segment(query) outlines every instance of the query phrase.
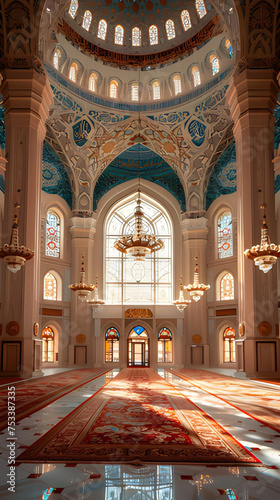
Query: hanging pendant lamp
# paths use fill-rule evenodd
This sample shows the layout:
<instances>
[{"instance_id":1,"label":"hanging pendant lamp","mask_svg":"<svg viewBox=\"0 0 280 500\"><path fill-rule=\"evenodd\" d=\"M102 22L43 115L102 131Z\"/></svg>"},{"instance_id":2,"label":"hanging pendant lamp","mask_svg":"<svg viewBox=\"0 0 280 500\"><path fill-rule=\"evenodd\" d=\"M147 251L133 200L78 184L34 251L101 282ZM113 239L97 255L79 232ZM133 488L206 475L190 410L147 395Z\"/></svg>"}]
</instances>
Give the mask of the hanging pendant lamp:
<instances>
[{"instance_id":1,"label":"hanging pendant lamp","mask_svg":"<svg viewBox=\"0 0 280 500\"><path fill-rule=\"evenodd\" d=\"M183 312L186 307L191 303L191 300L185 300L184 297L184 287L182 283L182 278L181 276L179 299L175 301L173 301L173 303L177 308L180 312Z\"/></svg>"},{"instance_id":2,"label":"hanging pendant lamp","mask_svg":"<svg viewBox=\"0 0 280 500\"><path fill-rule=\"evenodd\" d=\"M0 258L3 258L8 270L15 273L22 268L25 264L25 262L33 258L34 252L24 246L19 246L18 221L18 216L14 214L14 219L12 227L12 231L10 240L10 244L4 244L3 248L0 248ZM20 208L20 205L16 203L14 208Z\"/></svg>"},{"instance_id":3,"label":"hanging pendant lamp","mask_svg":"<svg viewBox=\"0 0 280 500\"><path fill-rule=\"evenodd\" d=\"M96 282L94 292L94 298L91 300L87 300L87 303L95 308L95 309L101 305L104 305L105 303L106 302L98 298L98 291L97 276L96 278Z\"/></svg>"},{"instance_id":4,"label":"hanging pendant lamp","mask_svg":"<svg viewBox=\"0 0 280 500\"><path fill-rule=\"evenodd\" d=\"M84 254L82 254L82 258L80 274L80 282L78 283L69 285L69 288L73 291L77 292L78 297L82 302L86 301L87 298L90 294L95 289L95 285L85 283L85 277L84 258Z\"/></svg>"},{"instance_id":5,"label":"hanging pendant lamp","mask_svg":"<svg viewBox=\"0 0 280 500\"><path fill-rule=\"evenodd\" d=\"M196 255L195 259L195 263L194 280L193 284L190 284L184 287L185 290L189 291L191 296L194 301L199 301L202 296L203 296L205 291L207 291L210 287L210 285L204 285L203 283L199 283L199 276L198 263L198 259Z\"/></svg>"}]
</instances>

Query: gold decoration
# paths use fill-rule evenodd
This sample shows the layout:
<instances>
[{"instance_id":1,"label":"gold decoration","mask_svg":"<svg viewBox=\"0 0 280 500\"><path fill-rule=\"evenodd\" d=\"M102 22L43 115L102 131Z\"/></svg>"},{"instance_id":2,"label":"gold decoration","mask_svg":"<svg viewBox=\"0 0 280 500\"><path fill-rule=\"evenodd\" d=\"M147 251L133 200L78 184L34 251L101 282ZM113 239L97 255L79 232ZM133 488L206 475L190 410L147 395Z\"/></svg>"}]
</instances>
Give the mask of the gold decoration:
<instances>
[{"instance_id":1,"label":"gold decoration","mask_svg":"<svg viewBox=\"0 0 280 500\"><path fill-rule=\"evenodd\" d=\"M269 322L265 321L261 322L260 322L257 327L258 332L260 335L265 337L270 335L272 331L272 326Z\"/></svg>"},{"instance_id":2,"label":"gold decoration","mask_svg":"<svg viewBox=\"0 0 280 500\"><path fill-rule=\"evenodd\" d=\"M76 337L76 342L80 344L84 343L86 340L86 336L83 334L78 334Z\"/></svg>"},{"instance_id":3,"label":"gold decoration","mask_svg":"<svg viewBox=\"0 0 280 500\"><path fill-rule=\"evenodd\" d=\"M73 291L77 292L78 297L82 302L86 301L87 298L95 288L95 285L85 283L85 278L84 257L84 252L82 255L81 269L80 272L80 282L78 283L73 284L69 285L69 288Z\"/></svg>"},{"instance_id":4,"label":"gold decoration","mask_svg":"<svg viewBox=\"0 0 280 500\"><path fill-rule=\"evenodd\" d=\"M34 323L33 328L33 332L35 334L33 335L37 337L39 332L39 323Z\"/></svg>"},{"instance_id":5,"label":"gold decoration","mask_svg":"<svg viewBox=\"0 0 280 500\"><path fill-rule=\"evenodd\" d=\"M15 321L10 321L6 326L6 331L8 335L12 336L16 336L19 332L20 328L19 324Z\"/></svg>"},{"instance_id":6,"label":"gold decoration","mask_svg":"<svg viewBox=\"0 0 280 500\"><path fill-rule=\"evenodd\" d=\"M244 322L241 322L239 325L239 335L240 337L244 337L245 333L245 326Z\"/></svg>"},{"instance_id":7,"label":"gold decoration","mask_svg":"<svg viewBox=\"0 0 280 500\"><path fill-rule=\"evenodd\" d=\"M125 318L152 318L153 316L152 311L148 309L127 309L125 312Z\"/></svg>"},{"instance_id":8,"label":"gold decoration","mask_svg":"<svg viewBox=\"0 0 280 500\"><path fill-rule=\"evenodd\" d=\"M201 342L201 335L197 334L195 334L194 336L193 334L192 340L194 344L200 344Z\"/></svg>"}]
</instances>

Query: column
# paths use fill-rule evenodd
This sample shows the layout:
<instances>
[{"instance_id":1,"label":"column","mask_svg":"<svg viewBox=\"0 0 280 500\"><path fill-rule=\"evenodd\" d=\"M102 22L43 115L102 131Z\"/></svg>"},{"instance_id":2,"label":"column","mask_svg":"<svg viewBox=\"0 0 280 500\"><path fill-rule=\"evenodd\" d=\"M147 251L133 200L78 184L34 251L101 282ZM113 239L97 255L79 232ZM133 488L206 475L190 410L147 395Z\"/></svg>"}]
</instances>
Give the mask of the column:
<instances>
[{"instance_id":1,"label":"column","mask_svg":"<svg viewBox=\"0 0 280 500\"><path fill-rule=\"evenodd\" d=\"M277 291L276 266L272 270L265 274L255 266L253 262L244 257L244 250L260 243L260 235L262 219L262 211L259 206L265 202L267 206L266 211L267 222L271 242L277 243L276 236L273 159L274 125L273 111L275 107L279 89L276 78L276 73L271 69L247 69L236 76L228 92L228 100L234 122L234 134L236 143L237 181L237 209L238 255L239 309L240 337L237 342L238 366L239 371L244 371L247 376L270 377L280 376L280 357L278 331Z\"/></svg>"},{"instance_id":2,"label":"column","mask_svg":"<svg viewBox=\"0 0 280 500\"><path fill-rule=\"evenodd\" d=\"M39 322L39 309L40 287L39 279L40 251L40 220L42 161L42 147L45 134L45 123L52 100L52 92L46 76L44 72L39 72L34 69L7 69L2 72L3 79L1 89L5 111L6 149L5 206L5 213L2 243L9 243L13 218L15 211L14 202L20 203L19 220L19 243L34 251L34 256L21 270L14 274L7 270L3 262L3 304L2 313L3 333L2 340L7 351L13 341L12 351L17 353L17 363L7 357L4 361L2 369L7 372L19 372L23 376L31 376L33 371L36 337L34 337L34 325ZM35 371L39 370L37 361Z\"/></svg>"}]
</instances>

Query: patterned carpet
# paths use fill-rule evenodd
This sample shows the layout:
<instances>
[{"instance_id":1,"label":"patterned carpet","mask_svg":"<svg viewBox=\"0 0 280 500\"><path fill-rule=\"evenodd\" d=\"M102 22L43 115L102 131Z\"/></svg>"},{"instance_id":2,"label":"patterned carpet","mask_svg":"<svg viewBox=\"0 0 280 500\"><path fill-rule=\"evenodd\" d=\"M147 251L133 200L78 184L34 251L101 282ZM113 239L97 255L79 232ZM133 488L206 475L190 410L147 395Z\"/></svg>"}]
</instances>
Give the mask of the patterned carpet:
<instances>
[{"instance_id":1,"label":"patterned carpet","mask_svg":"<svg viewBox=\"0 0 280 500\"><path fill-rule=\"evenodd\" d=\"M273 390L267 387L262 387L252 382L248 382L228 376L219 374L204 370L181 369L177 370L170 370L170 372L179 376L194 386L199 388L225 401L240 410L244 412L254 419L276 431L280 434L280 393L276 393L277 386Z\"/></svg>"},{"instance_id":2,"label":"patterned carpet","mask_svg":"<svg viewBox=\"0 0 280 500\"><path fill-rule=\"evenodd\" d=\"M99 369L76 369L57 374L24 381L15 385L16 422L28 416L46 406L67 393L75 389L81 385L97 377L106 371ZM7 427L7 405L8 389L6 387L0 390L0 431Z\"/></svg>"},{"instance_id":3,"label":"patterned carpet","mask_svg":"<svg viewBox=\"0 0 280 500\"><path fill-rule=\"evenodd\" d=\"M207 414L191 402L171 385L150 368L126 368L98 392L83 403L17 458L17 462L53 463L60 462L85 463L90 462L157 463L255 464L260 462L215 421Z\"/></svg>"}]
</instances>

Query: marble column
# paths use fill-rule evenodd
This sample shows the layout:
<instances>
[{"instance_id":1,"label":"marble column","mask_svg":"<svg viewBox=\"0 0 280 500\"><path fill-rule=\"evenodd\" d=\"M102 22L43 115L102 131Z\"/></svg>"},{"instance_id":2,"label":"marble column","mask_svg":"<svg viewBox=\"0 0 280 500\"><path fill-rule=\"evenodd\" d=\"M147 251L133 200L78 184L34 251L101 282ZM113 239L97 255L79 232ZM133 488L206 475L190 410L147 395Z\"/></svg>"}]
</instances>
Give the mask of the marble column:
<instances>
[{"instance_id":1,"label":"marble column","mask_svg":"<svg viewBox=\"0 0 280 500\"><path fill-rule=\"evenodd\" d=\"M9 242L16 202L20 203L19 220L19 243L34 251L34 257L19 271L15 274L8 271L2 261L3 273L2 318L3 330L2 341L7 349L11 342L17 342L17 361L10 364L8 357L4 360L2 370L9 372L19 372L23 377L32 375L33 370L40 371L40 364L34 357L36 341L34 334L34 324L39 322L39 310L40 284L39 280L40 250L40 220L42 161L42 147L45 134L45 122L49 112L49 107L52 101L52 92L44 71L40 73L34 69L7 69L2 72L3 79L0 91L2 95L5 112L6 149L5 208L2 243ZM14 328L7 327L13 321Z\"/></svg>"},{"instance_id":2,"label":"marble column","mask_svg":"<svg viewBox=\"0 0 280 500\"><path fill-rule=\"evenodd\" d=\"M260 204L267 203L266 214L269 233L272 242L277 243L276 236L273 158L274 136L274 122L273 111L275 107L279 90L276 78L276 73L271 69L246 69L241 73L236 75L228 91L228 99L234 124L234 135L236 143L237 194L238 263L239 301L239 311L240 337L237 342L238 370L248 376L269 377L279 376L280 370L280 359L278 325L276 266L266 274L257 268L254 263L244 256L244 250L256 244L260 244L262 216L263 212L260 208Z\"/></svg>"}]
</instances>

